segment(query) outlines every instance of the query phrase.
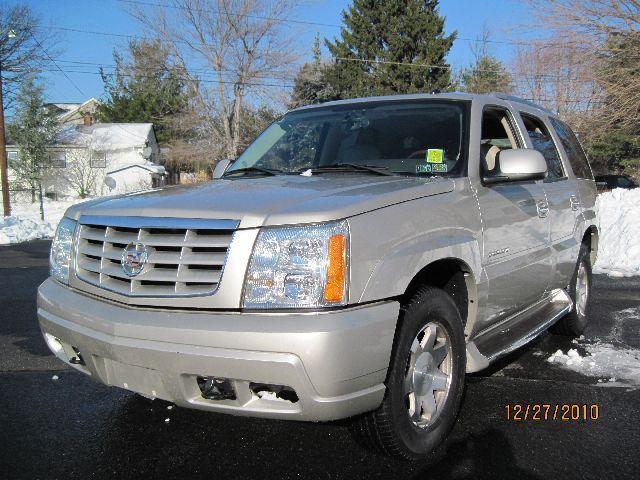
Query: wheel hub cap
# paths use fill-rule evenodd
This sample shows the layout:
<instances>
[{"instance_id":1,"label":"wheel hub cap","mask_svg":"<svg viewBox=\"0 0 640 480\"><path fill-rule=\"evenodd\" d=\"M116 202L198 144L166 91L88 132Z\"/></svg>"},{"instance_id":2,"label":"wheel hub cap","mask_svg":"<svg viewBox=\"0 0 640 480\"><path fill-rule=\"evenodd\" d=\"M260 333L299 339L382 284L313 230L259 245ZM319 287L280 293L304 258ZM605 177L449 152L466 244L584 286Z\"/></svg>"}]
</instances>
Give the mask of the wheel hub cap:
<instances>
[{"instance_id":1,"label":"wheel hub cap","mask_svg":"<svg viewBox=\"0 0 640 480\"><path fill-rule=\"evenodd\" d=\"M426 394L433 382L434 368L435 370L433 356L428 352L423 352L418 358L414 367L412 381L413 379L413 387L416 394L421 396Z\"/></svg>"},{"instance_id":2,"label":"wheel hub cap","mask_svg":"<svg viewBox=\"0 0 640 480\"><path fill-rule=\"evenodd\" d=\"M408 414L414 425L423 428L432 423L440 413L448 395L451 384L452 374L452 359L451 342L448 334L442 325L437 322L430 322L417 334L412 344L407 362L407 369L404 384L404 393Z\"/></svg>"}]
</instances>

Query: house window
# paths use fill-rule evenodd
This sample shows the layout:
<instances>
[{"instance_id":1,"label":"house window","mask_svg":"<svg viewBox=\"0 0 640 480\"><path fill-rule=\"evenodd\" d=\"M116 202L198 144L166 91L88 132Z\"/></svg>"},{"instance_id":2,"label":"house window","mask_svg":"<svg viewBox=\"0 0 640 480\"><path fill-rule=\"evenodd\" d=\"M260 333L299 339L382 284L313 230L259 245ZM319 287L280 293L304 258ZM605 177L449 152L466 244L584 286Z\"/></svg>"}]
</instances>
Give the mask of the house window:
<instances>
[{"instance_id":1,"label":"house window","mask_svg":"<svg viewBox=\"0 0 640 480\"><path fill-rule=\"evenodd\" d=\"M7 155L8 164L11 166L14 162L18 161L18 152L16 151L9 151L8 150Z\"/></svg>"},{"instance_id":2,"label":"house window","mask_svg":"<svg viewBox=\"0 0 640 480\"><path fill-rule=\"evenodd\" d=\"M52 152L50 155L50 163L51 167L56 168L66 168L66 152L62 151L58 151L56 152Z\"/></svg>"},{"instance_id":3,"label":"house window","mask_svg":"<svg viewBox=\"0 0 640 480\"><path fill-rule=\"evenodd\" d=\"M92 168L106 168L106 152L94 151L92 153L91 151L90 166Z\"/></svg>"}]
</instances>

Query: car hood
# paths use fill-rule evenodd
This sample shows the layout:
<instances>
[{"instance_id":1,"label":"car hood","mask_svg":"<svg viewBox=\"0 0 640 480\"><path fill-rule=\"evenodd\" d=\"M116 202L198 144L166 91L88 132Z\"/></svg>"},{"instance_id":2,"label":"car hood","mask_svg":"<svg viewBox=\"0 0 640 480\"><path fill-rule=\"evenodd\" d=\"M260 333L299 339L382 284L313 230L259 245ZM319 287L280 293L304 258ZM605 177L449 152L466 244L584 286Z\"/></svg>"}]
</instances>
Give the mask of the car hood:
<instances>
[{"instance_id":1,"label":"car hood","mask_svg":"<svg viewBox=\"0 0 640 480\"><path fill-rule=\"evenodd\" d=\"M93 200L70 208L67 213L69 217L79 219L80 215L168 217L240 220L240 228L318 222L341 219L410 200L448 192L454 189L454 180L445 178L421 178L394 176L375 176L348 173L336 174L332 173L307 177L298 175L280 175L269 177L245 177L237 179L221 179L198 185L169 187L159 190Z\"/></svg>"}]
</instances>

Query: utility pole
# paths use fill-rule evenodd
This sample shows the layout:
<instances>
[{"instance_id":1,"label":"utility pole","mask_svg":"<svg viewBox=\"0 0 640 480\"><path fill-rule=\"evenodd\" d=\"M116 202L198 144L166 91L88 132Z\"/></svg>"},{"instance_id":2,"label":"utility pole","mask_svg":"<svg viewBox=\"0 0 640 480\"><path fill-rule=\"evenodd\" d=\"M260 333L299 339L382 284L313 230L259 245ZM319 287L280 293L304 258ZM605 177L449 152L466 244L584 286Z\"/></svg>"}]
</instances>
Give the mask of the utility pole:
<instances>
[{"instance_id":1,"label":"utility pole","mask_svg":"<svg viewBox=\"0 0 640 480\"><path fill-rule=\"evenodd\" d=\"M2 90L2 71L1 58L0 60L0 169L1 183L3 207L3 212L4 216L10 216L11 212L9 191L8 172L5 130Z\"/></svg>"}]
</instances>

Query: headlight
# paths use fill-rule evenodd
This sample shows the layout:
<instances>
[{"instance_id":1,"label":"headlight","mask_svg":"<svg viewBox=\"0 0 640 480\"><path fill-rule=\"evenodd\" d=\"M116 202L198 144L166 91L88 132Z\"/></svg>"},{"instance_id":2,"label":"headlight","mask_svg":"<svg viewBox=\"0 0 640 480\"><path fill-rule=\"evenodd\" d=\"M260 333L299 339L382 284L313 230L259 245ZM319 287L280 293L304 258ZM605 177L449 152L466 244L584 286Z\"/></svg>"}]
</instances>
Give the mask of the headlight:
<instances>
[{"instance_id":1,"label":"headlight","mask_svg":"<svg viewBox=\"0 0 640 480\"><path fill-rule=\"evenodd\" d=\"M348 268L349 234L347 221L316 225L285 227L268 227L261 230L254 246L245 281L243 300L243 308L298 308L343 305L348 301Z\"/></svg>"},{"instance_id":2,"label":"headlight","mask_svg":"<svg viewBox=\"0 0 640 480\"><path fill-rule=\"evenodd\" d=\"M73 236L76 225L76 222L66 217L63 217L57 227L54 239L52 243L50 255L50 275L66 285L69 281L69 269L71 258L71 252L73 241Z\"/></svg>"}]
</instances>

